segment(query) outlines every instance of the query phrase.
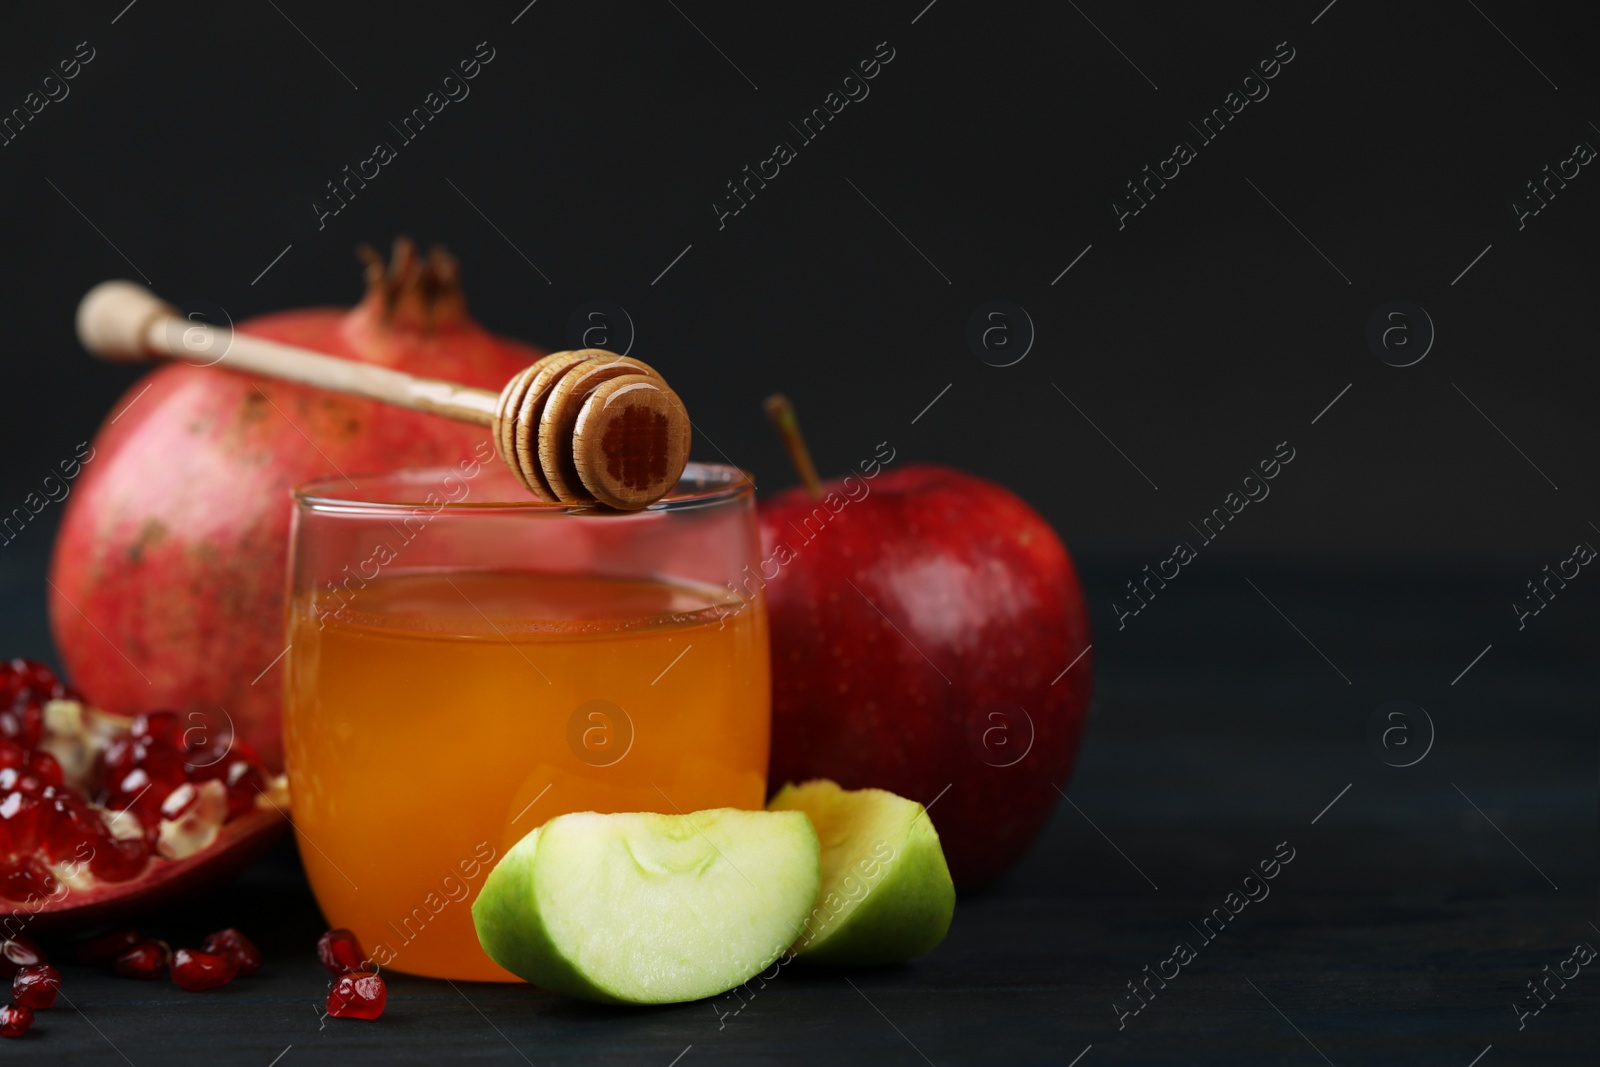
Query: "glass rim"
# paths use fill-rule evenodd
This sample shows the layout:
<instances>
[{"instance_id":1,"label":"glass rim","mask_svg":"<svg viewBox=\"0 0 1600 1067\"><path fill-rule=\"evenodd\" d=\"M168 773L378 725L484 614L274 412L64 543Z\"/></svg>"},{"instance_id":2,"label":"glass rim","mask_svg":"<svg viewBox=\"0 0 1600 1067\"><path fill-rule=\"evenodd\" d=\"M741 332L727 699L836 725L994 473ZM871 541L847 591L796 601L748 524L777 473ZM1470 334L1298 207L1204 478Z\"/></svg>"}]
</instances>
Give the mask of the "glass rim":
<instances>
[{"instance_id":1,"label":"glass rim","mask_svg":"<svg viewBox=\"0 0 1600 1067\"><path fill-rule=\"evenodd\" d=\"M320 478L293 487L292 495L297 508L330 513L413 513L419 509L462 514L511 513L593 515L625 515L686 510L726 503L753 496L755 484L751 473L731 464L688 462L674 489L657 502L636 511L619 511L596 504L576 504L535 499L474 501L470 500L429 502L424 498L430 491L437 497L441 486L449 477L464 482L472 481L455 466L415 467L364 476L363 481L396 488L415 487L416 499L374 500L342 474Z\"/></svg>"}]
</instances>

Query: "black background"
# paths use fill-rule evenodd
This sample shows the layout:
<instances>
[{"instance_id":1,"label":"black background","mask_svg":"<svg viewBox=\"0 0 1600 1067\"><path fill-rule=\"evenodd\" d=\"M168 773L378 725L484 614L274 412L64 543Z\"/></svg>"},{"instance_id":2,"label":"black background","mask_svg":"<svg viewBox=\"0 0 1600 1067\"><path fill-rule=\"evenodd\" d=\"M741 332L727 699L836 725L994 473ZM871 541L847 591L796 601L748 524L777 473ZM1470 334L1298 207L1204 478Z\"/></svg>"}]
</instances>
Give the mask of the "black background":
<instances>
[{"instance_id":1,"label":"black background","mask_svg":"<svg viewBox=\"0 0 1600 1067\"><path fill-rule=\"evenodd\" d=\"M0 505L9 510L95 429L138 373L92 362L71 335L75 301L100 279L144 276L163 297L218 306L236 321L289 306L354 303L361 291L354 246L408 234L460 257L473 311L495 330L561 349L573 309L595 298L620 304L696 419L698 458L732 457L769 489L793 480L759 403L778 388L795 398L822 471L843 471L888 439L905 458L956 464L1012 486L1053 522L1082 566L1096 628L1099 704L1072 795L1175 899L1153 895L1070 808L1019 872L964 908L949 946L915 973L855 979L938 1062L1068 1062L1086 1042L1129 1062L1321 1062L1234 977L1198 979L1163 1021L1120 1043L1105 1003L1274 840L1308 836L1307 820L1351 778L1301 889L1214 966L1261 982L1334 1061L1467 1063L1488 1042L1532 1056L1593 1052L1592 990L1569 1017L1517 1038L1507 1006L1593 915L1595 578L1585 576L1520 633L1510 601L1595 529L1593 240L1600 190L1588 167L1520 231L1510 202L1582 140L1598 146L1593 15L1579 5L1310 3L820 4L764 9L729 3L422 5L112 3L7 11L0 39L0 109L14 106L84 39L97 56L0 156L5 206L8 407L0 422ZM678 1014L606 1017L540 1001L540 1016L489 1010L535 1063L547 1038L570 1056L716 1049L723 1059L912 1056L849 992L806 978L785 1016L722 1045ZM1298 457L1150 616L1119 633L1111 599L1286 439ZM1284 40L1296 56L1223 134L1120 231L1109 202ZM896 57L796 160L720 231L711 203L884 40ZM311 205L483 40L495 60L323 230ZM6 651L48 656L42 604L53 509L0 552ZM307 970L240 994L249 1024L206 1020L253 1057L280 1031L305 1051L319 979ZM1439 753L1403 784L1362 743L1370 711L1394 696L1421 701L1442 725ZM510 1056L446 987L416 983L444 1014L400 1013L388 1040L460 1039L451 1051ZM966 344L970 314L995 298L1026 307L1038 339L1018 365L989 367ZM1388 367L1365 340L1373 309L1400 298L1426 308L1438 337L1422 363ZM88 1014L130 1040L171 1000L132 1004L117 985ZM1506 830L1563 888L1551 891L1490 826ZM305 945L317 922L285 913L283 944ZM1244 582L1250 578L1304 631L1298 637Z\"/></svg>"},{"instance_id":2,"label":"black background","mask_svg":"<svg viewBox=\"0 0 1600 1067\"><path fill-rule=\"evenodd\" d=\"M0 49L7 109L85 38L97 57L0 155L5 200L11 409L0 423L0 500L17 501L105 416L136 371L92 364L70 332L74 303L97 280L142 272L165 298L218 305L236 320L290 306L353 303L361 291L353 247L409 234L460 256L473 309L491 328L555 348L568 347L568 316L591 298L625 306L638 330L634 352L663 367L703 431L696 455L727 454L772 487L792 479L758 406L776 388L795 398L823 472L844 470L885 438L912 458L957 463L1022 491L1080 554L1163 551L1281 439L1305 458L1215 551L1354 562L1548 561L1590 530L1596 470L1583 427L1597 385L1587 319L1594 278L1590 241L1600 204L1585 171L1520 232L1509 205L1525 183L1591 140L1593 24L1575 4L1485 9L1532 63L1469 3L1397 6L1342 0L1311 26L1321 4L972 5L941 0L911 25L921 5L817 4L755 12L742 5L591 5L541 0L511 25L521 5L200 5L140 0L113 25L120 3L10 12ZM1109 201L1152 164L1281 40L1297 58L1121 232ZM885 39L895 61L721 231L711 203L799 120ZM321 231L312 204L454 68L486 39L496 60ZM1425 306L1438 331L1430 356L1410 369L1385 366L1364 340L1369 313L1400 297ZM965 343L968 315L997 297L1027 308L1038 334L1028 358L1007 369L984 365ZM1353 387L1314 428L1310 422L1348 383ZM910 421L949 383L954 387L913 427Z\"/></svg>"}]
</instances>

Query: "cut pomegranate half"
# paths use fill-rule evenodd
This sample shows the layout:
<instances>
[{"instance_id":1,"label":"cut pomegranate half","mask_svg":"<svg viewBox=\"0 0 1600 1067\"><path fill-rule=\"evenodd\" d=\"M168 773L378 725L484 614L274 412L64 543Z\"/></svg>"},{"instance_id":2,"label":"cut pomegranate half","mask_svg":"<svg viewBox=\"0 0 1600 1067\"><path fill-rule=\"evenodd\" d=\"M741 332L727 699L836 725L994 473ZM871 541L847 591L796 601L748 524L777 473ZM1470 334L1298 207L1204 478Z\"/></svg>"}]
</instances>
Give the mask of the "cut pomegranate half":
<instances>
[{"instance_id":1,"label":"cut pomegranate half","mask_svg":"<svg viewBox=\"0 0 1600 1067\"><path fill-rule=\"evenodd\" d=\"M185 732L178 712L155 711L130 720L87 707L41 663L15 659L0 663L0 914L34 935L65 932L114 923L224 883L263 856L288 831L286 779L264 774L250 745L194 729ZM203 735L199 745L187 741L195 732Z\"/></svg>"}]
</instances>

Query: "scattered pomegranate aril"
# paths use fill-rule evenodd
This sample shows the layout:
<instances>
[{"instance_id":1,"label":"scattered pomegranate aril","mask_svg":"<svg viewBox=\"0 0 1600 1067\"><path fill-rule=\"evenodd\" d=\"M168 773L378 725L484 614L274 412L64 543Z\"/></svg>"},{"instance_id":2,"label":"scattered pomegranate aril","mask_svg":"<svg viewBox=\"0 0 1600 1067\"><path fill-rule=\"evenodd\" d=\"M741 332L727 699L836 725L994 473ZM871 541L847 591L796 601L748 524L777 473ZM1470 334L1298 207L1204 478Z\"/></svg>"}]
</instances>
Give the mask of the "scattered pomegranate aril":
<instances>
[{"instance_id":1,"label":"scattered pomegranate aril","mask_svg":"<svg viewBox=\"0 0 1600 1067\"><path fill-rule=\"evenodd\" d=\"M169 946L164 942L153 939L144 939L129 948L115 958L114 969L120 976L148 980L158 979L166 968L171 957Z\"/></svg>"},{"instance_id":2,"label":"scattered pomegranate aril","mask_svg":"<svg viewBox=\"0 0 1600 1067\"><path fill-rule=\"evenodd\" d=\"M235 928L227 928L208 935L202 943L202 952L228 956L237 966L238 977L247 977L259 971L262 959L259 949L243 934Z\"/></svg>"},{"instance_id":3,"label":"scattered pomegranate aril","mask_svg":"<svg viewBox=\"0 0 1600 1067\"><path fill-rule=\"evenodd\" d=\"M174 983L188 991L203 991L220 987L231 981L238 972L238 964L228 956L186 949L178 949L172 959L171 972Z\"/></svg>"},{"instance_id":4,"label":"scattered pomegranate aril","mask_svg":"<svg viewBox=\"0 0 1600 1067\"><path fill-rule=\"evenodd\" d=\"M353 971L338 976L327 997L326 1008L329 1015L340 1018L376 1019L381 1015L386 1005L386 985L380 975L365 971Z\"/></svg>"},{"instance_id":5,"label":"scattered pomegranate aril","mask_svg":"<svg viewBox=\"0 0 1600 1067\"><path fill-rule=\"evenodd\" d=\"M127 927L111 931L84 942L77 948L77 958L80 963L92 966L109 966L125 951L144 939L142 934L137 928Z\"/></svg>"},{"instance_id":6,"label":"scattered pomegranate aril","mask_svg":"<svg viewBox=\"0 0 1600 1067\"><path fill-rule=\"evenodd\" d=\"M60 974L55 968L47 964L37 964L21 968L13 979L12 994L14 1003L33 1010L42 1010L52 1008L60 987Z\"/></svg>"},{"instance_id":7,"label":"scattered pomegranate aril","mask_svg":"<svg viewBox=\"0 0 1600 1067\"><path fill-rule=\"evenodd\" d=\"M317 945L318 957L325 969L337 977L350 972L366 970L371 964L356 937L350 930L341 928L327 931L319 939Z\"/></svg>"},{"instance_id":8,"label":"scattered pomegranate aril","mask_svg":"<svg viewBox=\"0 0 1600 1067\"><path fill-rule=\"evenodd\" d=\"M0 978L12 979L22 968L48 963L47 958L43 950L32 938L19 934L0 941Z\"/></svg>"},{"instance_id":9,"label":"scattered pomegranate aril","mask_svg":"<svg viewBox=\"0 0 1600 1067\"><path fill-rule=\"evenodd\" d=\"M11 1004L0 1008L0 1037L9 1038L20 1037L30 1028L34 1020L33 1011L26 1006Z\"/></svg>"}]
</instances>

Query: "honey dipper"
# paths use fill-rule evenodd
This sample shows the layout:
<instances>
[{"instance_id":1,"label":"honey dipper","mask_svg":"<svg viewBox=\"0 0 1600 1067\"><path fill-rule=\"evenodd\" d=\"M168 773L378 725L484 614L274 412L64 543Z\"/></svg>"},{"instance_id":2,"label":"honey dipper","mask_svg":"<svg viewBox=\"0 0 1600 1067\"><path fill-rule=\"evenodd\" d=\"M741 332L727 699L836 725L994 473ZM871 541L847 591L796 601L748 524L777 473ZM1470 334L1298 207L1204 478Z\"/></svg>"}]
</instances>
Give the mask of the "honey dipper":
<instances>
[{"instance_id":1,"label":"honey dipper","mask_svg":"<svg viewBox=\"0 0 1600 1067\"><path fill-rule=\"evenodd\" d=\"M685 407L658 372L639 360L598 349L552 353L523 369L498 393L331 356L188 320L140 284L118 280L97 284L80 300L75 321L79 340L91 353L111 361L130 362L166 357L255 374L372 399L490 428L498 455L533 494L541 500L573 504L600 503L619 510L637 510L656 502L674 487L687 462L691 432Z\"/></svg>"}]
</instances>

